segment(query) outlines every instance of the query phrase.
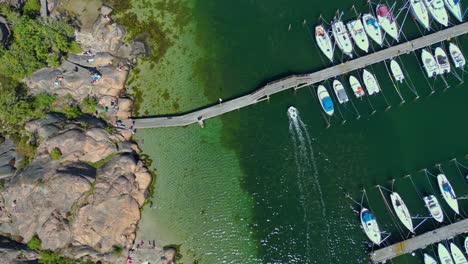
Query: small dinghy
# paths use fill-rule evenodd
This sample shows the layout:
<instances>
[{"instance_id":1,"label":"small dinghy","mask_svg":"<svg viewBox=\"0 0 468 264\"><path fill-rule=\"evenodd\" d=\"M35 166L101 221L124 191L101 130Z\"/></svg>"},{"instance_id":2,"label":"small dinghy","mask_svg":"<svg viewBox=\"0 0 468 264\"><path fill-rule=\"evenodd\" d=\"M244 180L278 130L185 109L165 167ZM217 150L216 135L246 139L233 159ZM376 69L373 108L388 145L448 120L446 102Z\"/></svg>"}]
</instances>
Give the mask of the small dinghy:
<instances>
[{"instance_id":1,"label":"small dinghy","mask_svg":"<svg viewBox=\"0 0 468 264\"><path fill-rule=\"evenodd\" d=\"M451 208L457 214L459 214L459 210L458 203L455 193L450 183L444 174L439 174L437 177L439 188L441 192L444 199Z\"/></svg>"},{"instance_id":2,"label":"small dinghy","mask_svg":"<svg viewBox=\"0 0 468 264\"><path fill-rule=\"evenodd\" d=\"M365 232L368 237L374 244L378 245L382 242L381 239L381 233L375 217L367 208L362 208L360 214L360 218L362 226Z\"/></svg>"},{"instance_id":3,"label":"small dinghy","mask_svg":"<svg viewBox=\"0 0 468 264\"><path fill-rule=\"evenodd\" d=\"M404 75L400 66L396 61L392 59L390 64L390 68L393 76L395 80L401 83L402 83L404 79Z\"/></svg>"},{"instance_id":4,"label":"small dinghy","mask_svg":"<svg viewBox=\"0 0 468 264\"><path fill-rule=\"evenodd\" d=\"M468 264L468 262L466 259L466 258L463 253L458 246L456 246L452 241L450 244L450 248L451 254L455 263L456 264Z\"/></svg>"},{"instance_id":5,"label":"small dinghy","mask_svg":"<svg viewBox=\"0 0 468 264\"><path fill-rule=\"evenodd\" d=\"M380 89L376 79L374 75L365 69L364 68L363 75L363 80L366 88L369 95L373 95L379 93L380 91Z\"/></svg>"},{"instance_id":6,"label":"small dinghy","mask_svg":"<svg viewBox=\"0 0 468 264\"><path fill-rule=\"evenodd\" d=\"M315 37L317 44L326 57L332 62L333 62L333 58L334 48L330 37L328 33L322 25L319 25L315 27Z\"/></svg>"},{"instance_id":7,"label":"small dinghy","mask_svg":"<svg viewBox=\"0 0 468 264\"><path fill-rule=\"evenodd\" d=\"M430 25L429 16L427 9L423 2L420 0L410 0L411 11L413 15L416 19L426 30L430 29Z\"/></svg>"},{"instance_id":8,"label":"small dinghy","mask_svg":"<svg viewBox=\"0 0 468 264\"><path fill-rule=\"evenodd\" d=\"M390 195L391 200L393 208L397 215L400 220L404 225L410 232L414 233L414 229L411 216L408 209L406 205L398 193L394 192L393 191Z\"/></svg>"},{"instance_id":9,"label":"small dinghy","mask_svg":"<svg viewBox=\"0 0 468 264\"><path fill-rule=\"evenodd\" d=\"M356 44L356 46L362 50L367 53L369 49L369 41L363 26L362 22L358 19L359 20L354 20L347 23L347 27L349 32L350 32L351 36Z\"/></svg>"},{"instance_id":10,"label":"small dinghy","mask_svg":"<svg viewBox=\"0 0 468 264\"><path fill-rule=\"evenodd\" d=\"M436 21L442 25L446 27L448 24L448 15L443 2L442 0L423 0L429 12Z\"/></svg>"},{"instance_id":11,"label":"small dinghy","mask_svg":"<svg viewBox=\"0 0 468 264\"><path fill-rule=\"evenodd\" d=\"M454 264L454 263L451 257L449 252L445 246L443 244L439 243L438 244L438 254L440 262L444 264Z\"/></svg>"},{"instance_id":12,"label":"small dinghy","mask_svg":"<svg viewBox=\"0 0 468 264\"><path fill-rule=\"evenodd\" d=\"M429 52L425 49L423 49L421 54L421 58L423 63L424 68L428 77L435 77L439 72L439 68L436 62L436 61L430 52Z\"/></svg>"},{"instance_id":13,"label":"small dinghy","mask_svg":"<svg viewBox=\"0 0 468 264\"><path fill-rule=\"evenodd\" d=\"M439 74L445 74L450 72L451 68L450 69L450 64L448 60L448 58L445 52L442 48L438 47L435 50L435 58L437 63L439 67Z\"/></svg>"},{"instance_id":14,"label":"small dinghy","mask_svg":"<svg viewBox=\"0 0 468 264\"><path fill-rule=\"evenodd\" d=\"M383 35L380 26L377 21L375 17L370 14L364 14L362 17L362 23L367 34L371 39L381 46L383 45Z\"/></svg>"},{"instance_id":15,"label":"small dinghy","mask_svg":"<svg viewBox=\"0 0 468 264\"><path fill-rule=\"evenodd\" d=\"M462 68L465 66L466 62L466 60L459 47L452 43L450 43L449 46L449 52L453 62L457 68Z\"/></svg>"},{"instance_id":16,"label":"small dinghy","mask_svg":"<svg viewBox=\"0 0 468 264\"><path fill-rule=\"evenodd\" d=\"M357 78L351 75L349 78L349 82L352 89L356 97L356 98L360 98L365 95L365 92L363 87Z\"/></svg>"},{"instance_id":17,"label":"small dinghy","mask_svg":"<svg viewBox=\"0 0 468 264\"><path fill-rule=\"evenodd\" d=\"M437 221L441 223L443 222L444 217L442 209L437 199L434 195L427 195L429 196L425 196L423 199L432 217Z\"/></svg>"},{"instance_id":18,"label":"small dinghy","mask_svg":"<svg viewBox=\"0 0 468 264\"><path fill-rule=\"evenodd\" d=\"M347 31L342 21L335 21L332 25L332 30L334 38L338 46L342 51L344 53L350 57L353 57L353 52L352 54L353 49L351 40Z\"/></svg>"},{"instance_id":19,"label":"small dinghy","mask_svg":"<svg viewBox=\"0 0 468 264\"><path fill-rule=\"evenodd\" d=\"M453 16L455 16L456 19L461 22L463 21L463 16L460 4L460 0L444 0L445 5L446 7Z\"/></svg>"},{"instance_id":20,"label":"small dinghy","mask_svg":"<svg viewBox=\"0 0 468 264\"><path fill-rule=\"evenodd\" d=\"M465 249L465 253L468 254L468 237L465 237L464 244Z\"/></svg>"},{"instance_id":21,"label":"small dinghy","mask_svg":"<svg viewBox=\"0 0 468 264\"><path fill-rule=\"evenodd\" d=\"M319 85L317 89L317 94L321 105L324 112L330 116L332 116L334 112L334 107L333 102L328 92L324 86L323 85Z\"/></svg>"},{"instance_id":22,"label":"small dinghy","mask_svg":"<svg viewBox=\"0 0 468 264\"><path fill-rule=\"evenodd\" d=\"M380 4L376 7L376 12L379 24L388 35L389 35L397 41L399 41L399 34L397 25L392 13L392 12L386 5Z\"/></svg>"},{"instance_id":23,"label":"small dinghy","mask_svg":"<svg viewBox=\"0 0 468 264\"><path fill-rule=\"evenodd\" d=\"M433 257L428 254L424 253L424 264L437 264L437 262Z\"/></svg>"},{"instance_id":24,"label":"small dinghy","mask_svg":"<svg viewBox=\"0 0 468 264\"><path fill-rule=\"evenodd\" d=\"M294 107L292 106L288 108L288 116L293 119L296 120L297 118L298 112L297 114L297 109Z\"/></svg>"},{"instance_id":25,"label":"small dinghy","mask_svg":"<svg viewBox=\"0 0 468 264\"><path fill-rule=\"evenodd\" d=\"M333 83L333 89L335 93L339 103L341 104L345 103L349 101L349 99L345 90L341 82L337 80L334 80Z\"/></svg>"}]
</instances>

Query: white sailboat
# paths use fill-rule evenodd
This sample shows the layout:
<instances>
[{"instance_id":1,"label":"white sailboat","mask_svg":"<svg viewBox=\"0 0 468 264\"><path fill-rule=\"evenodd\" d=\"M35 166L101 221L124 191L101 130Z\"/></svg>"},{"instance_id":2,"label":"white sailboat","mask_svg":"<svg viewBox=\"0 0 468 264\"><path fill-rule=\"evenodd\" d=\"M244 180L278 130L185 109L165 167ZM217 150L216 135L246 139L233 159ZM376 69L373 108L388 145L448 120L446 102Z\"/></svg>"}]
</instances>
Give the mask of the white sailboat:
<instances>
[{"instance_id":1,"label":"white sailboat","mask_svg":"<svg viewBox=\"0 0 468 264\"><path fill-rule=\"evenodd\" d=\"M448 9L457 20L461 22L463 21L463 17L462 10L460 4L460 0L444 0L446 8Z\"/></svg>"},{"instance_id":2,"label":"white sailboat","mask_svg":"<svg viewBox=\"0 0 468 264\"><path fill-rule=\"evenodd\" d=\"M390 68L393 76L395 80L401 83L402 83L404 79L404 75L400 66L396 61L392 59L390 63Z\"/></svg>"},{"instance_id":3,"label":"white sailboat","mask_svg":"<svg viewBox=\"0 0 468 264\"><path fill-rule=\"evenodd\" d=\"M325 113L329 115L330 116L332 116L334 112L334 105L332 100L328 92L324 86L323 85L319 85L317 89L317 95L319 99L321 106Z\"/></svg>"},{"instance_id":4,"label":"white sailboat","mask_svg":"<svg viewBox=\"0 0 468 264\"><path fill-rule=\"evenodd\" d=\"M361 224L365 232L368 237L374 244L378 245L382 242L381 239L381 233L378 224L374 215L366 208L362 208L360 212L360 216Z\"/></svg>"},{"instance_id":5,"label":"white sailboat","mask_svg":"<svg viewBox=\"0 0 468 264\"><path fill-rule=\"evenodd\" d=\"M445 246L443 244L439 243L438 244L438 254L440 262L444 264L454 264L454 263L449 252Z\"/></svg>"},{"instance_id":6,"label":"white sailboat","mask_svg":"<svg viewBox=\"0 0 468 264\"><path fill-rule=\"evenodd\" d=\"M430 213L433 218L437 221L441 223L443 222L444 218L443 212L441 207L439 203L437 198L433 195L430 195L423 197L424 202Z\"/></svg>"},{"instance_id":7,"label":"white sailboat","mask_svg":"<svg viewBox=\"0 0 468 264\"><path fill-rule=\"evenodd\" d=\"M439 74L444 74L449 73L451 69L447 54L445 52L442 48L438 47L435 50L435 58L437 63L439 67Z\"/></svg>"},{"instance_id":8,"label":"white sailboat","mask_svg":"<svg viewBox=\"0 0 468 264\"><path fill-rule=\"evenodd\" d=\"M398 27L394 18L392 12L386 5L380 4L376 6L376 11L378 22L385 32L397 41L399 41L399 36Z\"/></svg>"},{"instance_id":9,"label":"white sailboat","mask_svg":"<svg viewBox=\"0 0 468 264\"><path fill-rule=\"evenodd\" d=\"M348 31L349 31L353 39L356 44L356 46L362 50L367 53L369 49L369 41L365 31L362 23L361 20L357 19L349 22L347 24Z\"/></svg>"},{"instance_id":10,"label":"white sailboat","mask_svg":"<svg viewBox=\"0 0 468 264\"><path fill-rule=\"evenodd\" d=\"M349 82L352 89L356 97L356 98L360 98L365 95L365 92L363 87L357 78L351 75L349 78Z\"/></svg>"},{"instance_id":11,"label":"white sailboat","mask_svg":"<svg viewBox=\"0 0 468 264\"><path fill-rule=\"evenodd\" d=\"M338 21L333 22L332 26L332 30L334 38L338 46L342 51L344 53L350 57L353 57L353 52L352 54L353 49L351 40L349 36L349 34L344 25L343 22L338 20Z\"/></svg>"},{"instance_id":12,"label":"white sailboat","mask_svg":"<svg viewBox=\"0 0 468 264\"><path fill-rule=\"evenodd\" d=\"M450 43L449 46L449 52L453 62L457 68L462 68L465 66L466 62L466 60L463 54L459 48L459 47L452 43Z\"/></svg>"},{"instance_id":13,"label":"white sailboat","mask_svg":"<svg viewBox=\"0 0 468 264\"><path fill-rule=\"evenodd\" d=\"M424 253L424 264L437 264L437 262L433 257L428 254Z\"/></svg>"},{"instance_id":14,"label":"white sailboat","mask_svg":"<svg viewBox=\"0 0 468 264\"><path fill-rule=\"evenodd\" d=\"M457 214L459 214L459 210L458 203L455 193L450 183L444 174L439 174L437 177L439 188L444 199L453 211Z\"/></svg>"},{"instance_id":15,"label":"white sailboat","mask_svg":"<svg viewBox=\"0 0 468 264\"><path fill-rule=\"evenodd\" d=\"M363 71L363 80L366 88L369 95L373 95L378 93L380 92L380 88L378 83L374 75L365 69Z\"/></svg>"},{"instance_id":16,"label":"white sailboat","mask_svg":"<svg viewBox=\"0 0 468 264\"><path fill-rule=\"evenodd\" d=\"M441 0L423 0L429 12L436 21L442 25L446 27L448 24L448 15L446 10L444 6L444 2Z\"/></svg>"},{"instance_id":17,"label":"white sailboat","mask_svg":"<svg viewBox=\"0 0 468 264\"><path fill-rule=\"evenodd\" d=\"M330 37L328 33L323 26L324 25L319 25L315 27L315 37L317 44L326 57L332 62L333 62L333 58L334 48Z\"/></svg>"},{"instance_id":18,"label":"white sailboat","mask_svg":"<svg viewBox=\"0 0 468 264\"><path fill-rule=\"evenodd\" d=\"M436 62L436 61L430 52L429 52L425 49L423 49L421 54L421 58L423 63L424 68L428 77L435 77L439 72L439 68Z\"/></svg>"},{"instance_id":19,"label":"white sailboat","mask_svg":"<svg viewBox=\"0 0 468 264\"><path fill-rule=\"evenodd\" d=\"M377 21L375 17L370 14L364 14L361 19L365 30L368 36L374 41L381 46L383 45L383 36L381 28Z\"/></svg>"},{"instance_id":20,"label":"white sailboat","mask_svg":"<svg viewBox=\"0 0 468 264\"><path fill-rule=\"evenodd\" d=\"M420 0L410 0L411 11L413 15L416 19L426 30L430 29L429 13L428 12L426 7L422 1Z\"/></svg>"},{"instance_id":21,"label":"white sailboat","mask_svg":"<svg viewBox=\"0 0 468 264\"><path fill-rule=\"evenodd\" d=\"M345 90L341 82L337 80L334 80L333 83L333 89L337 98L339 103L341 104L345 103L349 101L349 99Z\"/></svg>"},{"instance_id":22,"label":"white sailboat","mask_svg":"<svg viewBox=\"0 0 468 264\"><path fill-rule=\"evenodd\" d=\"M399 219L410 232L414 233L414 229L411 216L408 209L406 205L398 193L394 192L393 191L390 195L391 200L393 208L397 215Z\"/></svg>"},{"instance_id":23,"label":"white sailboat","mask_svg":"<svg viewBox=\"0 0 468 264\"><path fill-rule=\"evenodd\" d=\"M463 253L458 246L456 246L452 241L450 244L450 248L451 254L455 263L456 264L468 264L468 262L466 258Z\"/></svg>"}]
</instances>

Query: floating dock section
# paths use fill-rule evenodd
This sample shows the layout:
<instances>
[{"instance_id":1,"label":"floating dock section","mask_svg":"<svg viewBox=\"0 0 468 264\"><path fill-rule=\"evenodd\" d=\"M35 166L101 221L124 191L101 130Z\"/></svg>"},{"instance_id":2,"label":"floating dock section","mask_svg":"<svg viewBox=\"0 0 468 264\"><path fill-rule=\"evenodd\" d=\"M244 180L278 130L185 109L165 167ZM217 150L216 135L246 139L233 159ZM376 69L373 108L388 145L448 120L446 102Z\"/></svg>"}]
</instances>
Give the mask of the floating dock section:
<instances>
[{"instance_id":1,"label":"floating dock section","mask_svg":"<svg viewBox=\"0 0 468 264\"><path fill-rule=\"evenodd\" d=\"M322 70L313 73L297 75L292 75L267 84L254 92L228 101L206 107L199 110L181 115L164 117L144 118L140 118L134 119L135 123L134 128L147 128L168 127L185 126L211 118L266 100L271 95L292 88L296 89L318 83L352 71L357 70L382 61L423 48L427 46L447 40L454 37L468 33L468 22L460 24L416 39L411 41L387 48Z\"/></svg>"},{"instance_id":2,"label":"floating dock section","mask_svg":"<svg viewBox=\"0 0 468 264\"><path fill-rule=\"evenodd\" d=\"M387 261L404 254L410 253L416 250L425 248L431 244L435 244L441 241L449 239L463 233L468 232L468 219L465 219L451 224L409 239L392 245L375 251L370 254L373 263L384 263Z\"/></svg>"}]
</instances>

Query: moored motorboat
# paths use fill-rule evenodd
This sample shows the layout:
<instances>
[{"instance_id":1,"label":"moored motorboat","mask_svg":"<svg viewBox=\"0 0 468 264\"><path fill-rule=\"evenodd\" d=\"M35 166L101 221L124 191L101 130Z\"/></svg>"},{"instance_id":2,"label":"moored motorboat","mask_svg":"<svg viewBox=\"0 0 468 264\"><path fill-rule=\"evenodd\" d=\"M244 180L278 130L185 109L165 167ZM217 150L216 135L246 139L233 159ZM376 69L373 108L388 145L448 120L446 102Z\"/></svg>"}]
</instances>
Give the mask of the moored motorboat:
<instances>
[{"instance_id":1,"label":"moored motorboat","mask_svg":"<svg viewBox=\"0 0 468 264\"><path fill-rule=\"evenodd\" d=\"M297 119L298 113L297 114L297 109L294 107L292 106L288 108L288 116L293 119Z\"/></svg>"},{"instance_id":2,"label":"moored motorboat","mask_svg":"<svg viewBox=\"0 0 468 264\"><path fill-rule=\"evenodd\" d=\"M445 52L442 48L438 47L435 50L435 58L437 63L439 67L439 74L444 74L449 73L451 69L447 54Z\"/></svg>"},{"instance_id":3,"label":"moored motorboat","mask_svg":"<svg viewBox=\"0 0 468 264\"><path fill-rule=\"evenodd\" d=\"M444 199L453 211L457 214L459 214L459 210L458 203L456 196L451 184L450 183L444 174L438 174L437 177L439 188Z\"/></svg>"},{"instance_id":4,"label":"moored motorboat","mask_svg":"<svg viewBox=\"0 0 468 264\"><path fill-rule=\"evenodd\" d=\"M437 221L441 223L443 222L444 217L442 209L439 203L437 198L433 195L427 195L429 196L424 196L423 199L432 217Z\"/></svg>"},{"instance_id":5,"label":"moored motorboat","mask_svg":"<svg viewBox=\"0 0 468 264\"><path fill-rule=\"evenodd\" d=\"M349 36L349 34L344 25L343 22L338 20L338 21L333 22L332 26L332 30L334 38L338 46L342 51L344 53L350 57L353 57L353 52L352 54L353 49L351 40Z\"/></svg>"},{"instance_id":6,"label":"moored motorboat","mask_svg":"<svg viewBox=\"0 0 468 264\"><path fill-rule=\"evenodd\" d=\"M411 11L413 15L416 19L426 30L431 28L430 27L429 15L425 4L420 0L410 0Z\"/></svg>"},{"instance_id":7,"label":"moored motorboat","mask_svg":"<svg viewBox=\"0 0 468 264\"><path fill-rule=\"evenodd\" d=\"M453 62L457 68L462 68L465 66L466 62L466 60L463 54L457 45L450 43L449 46L449 52Z\"/></svg>"},{"instance_id":8,"label":"moored motorboat","mask_svg":"<svg viewBox=\"0 0 468 264\"><path fill-rule=\"evenodd\" d=\"M395 212L399 219L403 224L410 232L414 233L414 229L411 216L408 209L406 205L400 196L397 192L392 192L390 195L391 200L393 208Z\"/></svg>"},{"instance_id":9,"label":"moored motorboat","mask_svg":"<svg viewBox=\"0 0 468 264\"><path fill-rule=\"evenodd\" d=\"M337 80L334 80L333 83L333 89L337 98L339 103L341 104L345 103L349 101L349 99L345 90L341 82Z\"/></svg>"},{"instance_id":10,"label":"moored motorboat","mask_svg":"<svg viewBox=\"0 0 468 264\"><path fill-rule=\"evenodd\" d=\"M328 33L323 26L324 25L319 25L315 27L315 37L317 44L318 45L320 49L329 60L333 62L333 58L334 48L330 37Z\"/></svg>"},{"instance_id":11,"label":"moored motorboat","mask_svg":"<svg viewBox=\"0 0 468 264\"><path fill-rule=\"evenodd\" d=\"M452 241L450 244L450 248L451 254L455 263L456 264L466 264L468 263L466 258L463 253L458 246L456 246Z\"/></svg>"},{"instance_id":12,"label":"moored motorboat","mask_svg":"<svg viewBox=\"0 0 468 264\"><path fill-rule=\"evenodd\" d=\"M383 30L389 35L396 40L399 41L399 34L397 25L392 13L392 12L388 7L388 6L382 4L378 4L376 8L376 12L378 21Z\"/></svg>"},{"instance_id":13,"label":"moored motorboat","mask_svg":"<svg viewBox=\"0 0 468 264\"><path fill-rule=\"evenodd\" d=\"M443 244L439 243L438 244L438 256L441 263L446 264L454 264L454 263L449 252L445 246Z\"/></svg>"},{"instance_id":14,"label":"moored motorboat","mask_svg":"<svg viewBox=\"0 0 468 264\"><path fill-rule=\"evenodd\" d=\"M369 95L373 95L378 93L380 92L380 88L378 83L374 75L365 69L363 71L363 81Z\"/></svg>"},{"instance_id":15,"label":"moored motorboat","mask_svg":"<svg viewBox=\"0 0 468 264\"><path fill-rule=\"evenodd\" d=\"M349 82L352 89L356 97L356 98L360 98L365 95L365 92L363 87L357 78L351 75L349 78Z\"/></svg>"},{"instance_id":16,"label":"moored motorboat","mask_svg":"<svg viewBox=\"0 0 468 264\"><path fill-rule=\"evenodd\" d=\"M362 208L360 212L360 216L361 224L365 232L368 237L374 244L378 245L382 242L381 239L381 232L375 217L367 208Z\"/></svg>"},{"instance_id":17,"label":"moored motorboat","mask_svg":"<svg viewBox=\"0 0 468 264\"><path fill-rule=\"evenodd\" d=\"M381 28L377 21L375 17L370 14L364 14L361 19L365 30L368 36L374 41L381 46L383 45L383 36Z\"/></svg>"},{"instance_id":18,"label":"moored motorboat","mask_svg":"<svg viewBox=\"0 0 468 264\"><path fill-rule=\"evenodd\" d=\"M460 4L460 0L444 0L445 5L446 7L453 16L455 16L456 19L461 22L463 21L463 17L462 10Z\"/></svg>"},{"instance_id":19,"label":"moored motorboat","mask_svg":"<svg viewBox=\"0 0 468 264\"><path fill-rule=\"evenodd\" d=\"M436 21L444 26L448 26L448 15L446 10L444 6L444 2L441 0L423 0L429 12Z\"/></svg>"},{"instance_id":20,"label":"moored motorboat","mask_svg":"<svg viewBox=\"0 0 468 264\"><path fill-rule=\"evenodd\" d=\"M468 254L468 237L465 237L464 244L465 249L465 253Z\"/></svg>"},{"instance_id":21,"label":"moored motorboat","mask_svg":"<svg viewBox=\"0 0 468 264\"><path fill-rule=\"evenodd\" d=\"M404 79L404 75L400 66L396 61L392 59L390 63L390 68L393 76L395 80L401 83L402 83Z\"/></svg>"},{"instance_id":22,"label":"moored motorboat","mask_svg":"<svg viewBox=\"0 0 468 264\"><path fill-rule=\"evenodd\" d=\"M424 253L424 264L437 264L437 262L433 257L426 253Z\"/></svg>"},{"instance_id":23,"label":"moored motorboat","mask_svg":"<svg viewBox=\"0 0 468 264\"><path fill-rule=\"evenodd\" d=\"M347 27L350 34L356 44L356 46L365 52L368 52L369 48L369 41L365 31L362 23L361 20L357 19L358 20L354 20L347 23Z\"/></svg>"},{"instance_id":24,"label":"moored motorboat","mask_svg":"<svg viewBox=\"0 0 468 264\"><path fill-rule=\"evenodd\" d=\"M334 107L333 102L328 92L324 86L323 85L319 85L317 89L317 93L321 106L325 113L329 115L330 116L332 116L334 112Z\"/></svg>"},{"instance_id":25,"label":"moored motorboat","mask_svg":"<svg viewBox=\"0 0 468 264\"><path fill-rule=\"evenodd\" d=\"M436 62L436 61L430 52L429 52L425 49L423 49L421 54L421 58L423 63L424 68L428 77L435 77L439 72L439 68Z\"/></svg>"}]
</instances>

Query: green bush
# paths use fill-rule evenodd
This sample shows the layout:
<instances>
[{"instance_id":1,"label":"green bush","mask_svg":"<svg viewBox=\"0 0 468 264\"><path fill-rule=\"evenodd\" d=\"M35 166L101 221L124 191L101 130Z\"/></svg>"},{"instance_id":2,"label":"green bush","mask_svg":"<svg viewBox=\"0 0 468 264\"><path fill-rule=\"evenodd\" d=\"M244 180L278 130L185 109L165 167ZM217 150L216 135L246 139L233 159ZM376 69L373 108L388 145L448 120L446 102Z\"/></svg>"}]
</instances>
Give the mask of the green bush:
<instances>
[{"instance_id":1,"label":"green bush","mask_svg":"<svg viewBox=\"0 0 468 264\"><path fill-rule=\"evenodd\" d=\"M25 15L31 18L34 18L40 14L40 4L39 0L27 0L23 7L23 15Z\"/></svg>"},{"instance_id":2,"label":"green bush","mask_svg":"<svg viewBox=\"0 0 468 264\"><path fill-rule=\"evenodd\" d=\"M39 251L37 250L41 250L41 240L36 236L35 236L27 243L27 247L32 250Z\"/></svg>"},{"instance_id":3,"label":"green bush","mask_svg":"<svg viewBox=\"0 0 468 264\"><path fill-rule=\"evenodd\" d=\"M50 155L51 159L54 160L59 160L61 158L62 154L60 150L61 149L55 148L51 150Z\"/></svg>"},{"instance_id":4,"label":"green bush","mask_svg":"<svg viewBox=\"0 0 468 264\"><path fill-rule=\"evenodd\" d=\"M57 109L55 110L56 112L64 114L68 119L75 119L79 117L82 113L77 107L67 106L61 109Z\"/></svg>"},{"instance_id":5,"label":"green bush","mask_svg":"<svg viewBox=\"0 0 468 264\"><path fill-rule=\"evenodd\" d=\"M59 254L49 250L44 250L40 252L39 257L39 261L37 261L41 264L74 264L78 263L76 261L66 257L60 256Z\"/></svg>"},{"instance_id":6,"label":"green bush","mask_svg":"<svg viewBox=\"0 0 468 264\"><path fill-rule=\"evenodd\" d=\"M88 96L89 97L84 98L81 103L80 106L81 111L84 113L94 114L96 111L96 107L98 103L96 99Z\"/></svg>"},{"instance_id":7,"label":"green bush","mask_svg":"<svg viewBox=\"0 0 468 264\"><path fill-rule=\"evenodd\" d=\"M112 252L116 255L119 256L122 254L123 250L123 246L119 245L114 245L113 248Z\"/></svg>"},{"instance_id":8,"label":"green bush","mask_svg":"<svg viewBox=\"0 0 468 264\"><path fill-rule=\"evenodd\" d=\"M60 56L56 53L52 53L48 55L47 60L47 65L50 67L59 67L60 65Z\"/></svg>"}]
</instances>

